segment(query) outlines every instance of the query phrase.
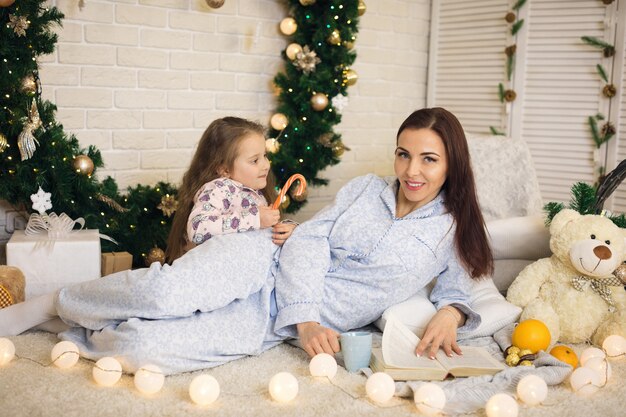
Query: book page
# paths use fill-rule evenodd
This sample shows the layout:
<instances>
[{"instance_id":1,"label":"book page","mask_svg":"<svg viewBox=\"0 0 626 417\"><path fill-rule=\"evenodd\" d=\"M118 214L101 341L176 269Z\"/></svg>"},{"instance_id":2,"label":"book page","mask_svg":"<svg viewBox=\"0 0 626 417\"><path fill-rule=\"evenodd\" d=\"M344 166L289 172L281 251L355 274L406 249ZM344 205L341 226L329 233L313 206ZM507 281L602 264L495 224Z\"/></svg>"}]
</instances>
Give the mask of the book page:
<instances>
[{"instance_id":1,"label":"book page","mask_svg":"<svg viewBox=\"0 0 626 417\"><path fill-rule=\"evenodd\" d=\"M458 368L469 369L469 368L478 369L504 369L504 365L499 362L488 353L484 348L467 346L460 346L463 353L464 354L460 356L454 353L452 357L448 357L441 349L437 354L436 358L445 368L450 370Z\"/></svg>"},{"instance_id":2,"label":"book page","mask_svg":"<svg viewBox=\"0 0 626 417\"><path fill-rule=\"evenodd\" d=\"M415 349L420 339L395 317L390 314L386 321L382 339L382 349L383 359L387 366L397 368L427 368L442 369L442 367L436 360L432 360L426 357L417 357L415 354Z\"/></svg>"}]
</instances>

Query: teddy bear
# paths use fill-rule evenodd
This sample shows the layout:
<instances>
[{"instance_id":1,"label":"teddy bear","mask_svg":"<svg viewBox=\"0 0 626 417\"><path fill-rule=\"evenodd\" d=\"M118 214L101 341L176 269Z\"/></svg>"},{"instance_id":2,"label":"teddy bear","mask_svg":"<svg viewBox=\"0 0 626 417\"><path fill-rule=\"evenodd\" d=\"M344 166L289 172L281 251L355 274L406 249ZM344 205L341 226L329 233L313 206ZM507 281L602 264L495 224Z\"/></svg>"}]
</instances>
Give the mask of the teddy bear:
<instances>
[{"instance_id":1,"label":"teddy bear","mask_svg":"<svg viewBox=\"0 0 626 417\"><path fill-rule=\"evenodd\" d=\"M20 269L12 266L0 265L0 308L4 308L16 303L24 301L25 293L25 277Z\"/></svg>"},{"instance_id":2,"label":"teddy bear","mask_svg":"<svg viewBox=\"0 0 626 417\"><path fill-rule=\"evenodd\" d=\"M626 294L623 281L614 273L626 259L626 231L604 216L588 214L583 215L571 209L564 209L554 216L550 226L550 248L553 253L551 257L538 260L521 271L507 291L507 300L523 309L520 320L537 319L547 325L551 335L551 346L558 341L565 343L578 343L590 341L599 347L608 335L617 334L626 337Z\"/></svg>"}]
</instances>

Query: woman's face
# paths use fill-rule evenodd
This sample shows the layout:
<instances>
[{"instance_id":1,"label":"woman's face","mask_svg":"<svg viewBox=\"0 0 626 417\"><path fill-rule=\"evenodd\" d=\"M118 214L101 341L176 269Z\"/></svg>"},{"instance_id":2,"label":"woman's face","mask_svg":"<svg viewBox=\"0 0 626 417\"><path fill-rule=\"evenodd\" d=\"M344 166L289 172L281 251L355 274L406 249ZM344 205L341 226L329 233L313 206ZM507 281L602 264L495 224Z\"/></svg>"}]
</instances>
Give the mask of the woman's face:
<instances>
[{"instance_id":1,"label":"woman's face","mask_svg":"<svg viewBox=\"0 0 626 417\"><path fill-rule=\"evenodd\" d=\"M442 139L437 133L430 129L425 128L419 129L409 129L402 130L399 136L395 155L394 170L400 184L398 195L398 207L404 207L403 214L407 214L417 208L424 206L435 198L446 181L448 165L445 147Z\"/></svg>"}]
</instances>

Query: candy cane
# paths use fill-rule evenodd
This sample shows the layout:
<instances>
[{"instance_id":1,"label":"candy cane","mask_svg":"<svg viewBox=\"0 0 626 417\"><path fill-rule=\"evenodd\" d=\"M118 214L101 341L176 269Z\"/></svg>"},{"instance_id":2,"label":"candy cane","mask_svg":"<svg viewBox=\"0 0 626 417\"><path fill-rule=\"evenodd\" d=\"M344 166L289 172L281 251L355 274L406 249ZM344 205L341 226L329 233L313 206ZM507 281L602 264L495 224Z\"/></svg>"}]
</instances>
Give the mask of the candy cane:
<instances>
[{"instance_id":1,"label":"candy cane","mask_svg":"<svg viewBox=\"0 0 626 417\"><path fill-rule=\"evenodd\" d=\"M298 187L295 192L295 196L300 196L305 192L307 184L306 185L306 180L303 175L299 174L293 174L287 181L281 190L279 195L275 201L272 206L273 209L278 209L286 193L287 193L294 181L299 180L300 182Z\"/></svg>"}]
</instances>

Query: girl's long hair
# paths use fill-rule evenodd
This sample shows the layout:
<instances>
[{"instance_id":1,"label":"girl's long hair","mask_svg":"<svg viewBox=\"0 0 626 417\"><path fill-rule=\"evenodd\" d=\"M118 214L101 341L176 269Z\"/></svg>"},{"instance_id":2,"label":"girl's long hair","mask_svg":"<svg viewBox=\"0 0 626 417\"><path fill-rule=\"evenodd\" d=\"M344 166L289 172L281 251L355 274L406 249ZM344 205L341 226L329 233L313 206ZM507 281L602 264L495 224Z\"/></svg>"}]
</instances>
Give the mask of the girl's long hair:
<instances>
[{"instance_id":1,"label":"girl's long hair","mask_svg":"<svg viewBox=\"0 0 626 417\"><path fill-rule=\"evenodd\" d=\"M456 226L455 241L456 249L462 263L472 278L493 274L493 257L487 236L484 219L480 211L467 141L461 124L453 114L442 108L427 108L413 112L400 126L397 136L406 129L431 129L441 137L445 146L448 162L447 178L442 188L445 192L445 206L455 219Z\"/></svg>"},{"instance_id":2,"label":"girl's long hair","mask_svg":"<svg viewBox=\"0 0 626 417\"><path fill-rule=\"evenodd\" d=\"M258 123L237 117L226 117L213 121L203 133L189 167L183 177L182 184L178 190L177 196L178 206L167 241L166 258L167 262L171 263L185 253L189 240L186 231L189 216L193 207L195 195L203 185L219 177L222 169L232 170L234 162L238 155L238 147L242 140L250 134L257 134L264 135L264 127ZM270 205L275 196L274 178L270 169L265 189L261 190Z\"/></svg>"}]
</instances>

